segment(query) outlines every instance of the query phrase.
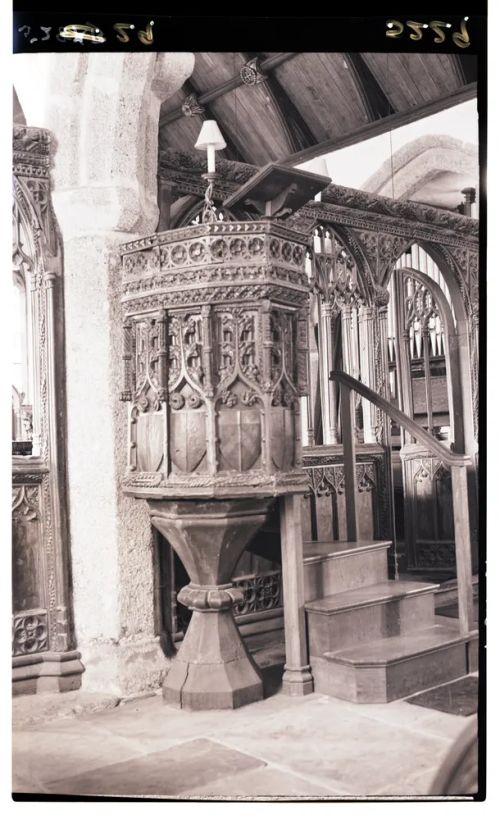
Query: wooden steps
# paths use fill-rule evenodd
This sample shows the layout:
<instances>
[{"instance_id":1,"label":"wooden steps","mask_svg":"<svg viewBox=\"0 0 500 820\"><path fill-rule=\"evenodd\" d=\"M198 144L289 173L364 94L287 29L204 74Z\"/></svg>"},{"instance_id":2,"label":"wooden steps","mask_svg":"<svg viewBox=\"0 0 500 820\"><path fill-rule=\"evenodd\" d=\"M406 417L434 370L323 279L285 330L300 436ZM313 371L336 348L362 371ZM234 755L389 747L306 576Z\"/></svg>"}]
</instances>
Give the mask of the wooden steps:
<instances>
[{"instance_id":1,"label":"wooden steps","mask_svg":"<svg viewBox=\"0 0 500 820\"><path fill-rule=\"evenodd\" d=\"M310 660L316 691L355 702L373 703L394 700L467 674L476 666L477 632L466 636L460 635L458 623L452 619L434 618L434 594L440 585L410 580L394 581L387 579L387 552L391 542L381 541L304 543L304 562L307 620Z\"/></svg>"},{"instance_id":2,"label":"wooden steps","mask_svg":"<svg viewBox=\"0 0 500 820\"><path fill-rule=\"evenodd\" d=\"M307 605L308 619L310 632L309 639L310 654L315 656L359 643L407 634L423 626L432 626L434 619L434 591L437 585L411 582L384 581L380 583L339 593L314 601Z\"/></svg>"},{"instance_id":3,"label":"wooden steps","mask_svg":"<svg viewBox=\"0 0 500 820\"><path fill-rule=\"evenodd\" d=\"M304 581L306 602L332 594L381 582L387 579L387 552L391 545L390 541L373 541L341 542L304 542Z\"/></svg>"}]
</instances>

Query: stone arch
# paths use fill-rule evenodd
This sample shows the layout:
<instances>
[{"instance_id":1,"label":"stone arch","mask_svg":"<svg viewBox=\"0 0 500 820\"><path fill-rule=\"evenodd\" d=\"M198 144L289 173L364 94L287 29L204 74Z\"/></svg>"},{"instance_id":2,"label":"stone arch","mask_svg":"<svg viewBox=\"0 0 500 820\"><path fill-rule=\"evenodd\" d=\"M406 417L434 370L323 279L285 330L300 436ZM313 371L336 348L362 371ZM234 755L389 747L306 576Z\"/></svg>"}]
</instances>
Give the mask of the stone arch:
<instances>
[{"instance_id":1,"label":"stone arch","mask_svg":"<svg viewBox=\"0 0 500 820\"><path fill-rule=\"evenodd\" d=\"M32 80L21 73L15 78L17 92L28 123L52 129L57 139L57 152L53 168L54 206L65 237L76 230L83 236L98 222L100 231L116 231L146 233L153 231L158 221L157 188L158 127L161 102L172 94L191 73L194 63L193 54L104 52L98 54L76 53L37 54L36 68L40 78L37 88L42 99L34 99ZM20 58L34 55L15 55Z\"/></svg>"},{"instance_id":2,"label":"stone arch","mask_svg":"<svg viewBox=\"0 0 500 820\"><path fill-rule=\"evenodd\" d=\"M160 647L153 596L155 567L153 538L148 512L139 502L123 497L120 487L126 461L125 418L118 400L122 341L121 309L119 304L120 276L111 259L121 243L155 231L158 221L157 186L158 125L161 102L177 91L193 70L194 54L145 52L100 52L15 55L29 67L24 77L13 78L28 123L50 129L56 150L51 158L52 196L64 248L64 276L65 362L68 416L66 436L70 512L69 521L76 639L86 668L82 689L114 692L120 696L158 687L167 661ZM106 561L102 562L102 544L106 544Z\"/></svg>"},{"instance_id":3,"label":"stone arch","mask_svg":"<svg viewBox=\"0 0 500 820\"><path fill-rule=\"evenodd\" d=\"M444 174L451 174L463 178L476 188L478 183L478 147L446 135L425 135L410 142L402 147L389 159L362 185L362 189L371 193L396 199L415 199L420 191L431 182Z\"/></svg>"}]
</instances>

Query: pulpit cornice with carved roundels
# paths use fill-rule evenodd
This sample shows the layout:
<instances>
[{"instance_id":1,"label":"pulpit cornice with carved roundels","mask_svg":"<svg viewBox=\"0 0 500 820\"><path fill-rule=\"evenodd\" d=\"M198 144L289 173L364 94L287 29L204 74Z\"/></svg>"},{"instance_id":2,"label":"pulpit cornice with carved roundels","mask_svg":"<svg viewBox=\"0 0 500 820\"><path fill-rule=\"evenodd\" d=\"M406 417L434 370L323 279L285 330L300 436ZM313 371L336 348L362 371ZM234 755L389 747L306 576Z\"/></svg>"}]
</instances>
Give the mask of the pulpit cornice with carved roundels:
<instances>
[{"instance_id":1,"label":"pulpit cornice with carved roundels","mask_svg":"<svg viewBox=\"0 0 500 820\"><path fill-rule=\"evenodd\" d=\"M307 389L308 314L309 288L305 267L309 238L271 218L248 222L216 222L167 231L122 246L122 303L124 314L124 382L121 398L129 404L129 464L124 486L136 495L174 497L220 497L277 495L298 491L305 484L301 458L299 398Z\"/></svg>"}]
</instances>

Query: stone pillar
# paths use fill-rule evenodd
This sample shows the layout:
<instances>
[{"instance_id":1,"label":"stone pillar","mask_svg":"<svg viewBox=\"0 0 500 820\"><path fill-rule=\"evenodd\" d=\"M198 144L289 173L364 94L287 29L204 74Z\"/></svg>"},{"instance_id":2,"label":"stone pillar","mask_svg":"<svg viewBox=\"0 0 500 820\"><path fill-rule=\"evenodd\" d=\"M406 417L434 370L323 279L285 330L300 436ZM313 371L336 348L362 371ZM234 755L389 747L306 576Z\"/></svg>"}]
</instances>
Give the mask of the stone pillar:
<instances>
[{"instance_id":1,"label":"stone pillar","mask_svg":"<svg viewBox=\"0 0 500 820\"><path fill-rule=\"evenodd\" d=\"M156 638L153 605L153 537L147 507L124 496L118 488L126 463L126 427L118 397L121 374L121 318L119 314L118 271L110 262L118 244L155 230L158 220L156 173L159 109L162 101L172 95L192 72L193 54L120 53L78 54L48 54L36 64L46 72L39 86L45 90L44 106L37 103L43 123L55 136L57 143L53 173L53 200L64 244L67 410L67 443L71 554L76 638L86 669L82 679L82 689L126 695L158 687L167 662ZM29 119L30 99L18 87L23 108Z\"/></svg>"}]
</instances>

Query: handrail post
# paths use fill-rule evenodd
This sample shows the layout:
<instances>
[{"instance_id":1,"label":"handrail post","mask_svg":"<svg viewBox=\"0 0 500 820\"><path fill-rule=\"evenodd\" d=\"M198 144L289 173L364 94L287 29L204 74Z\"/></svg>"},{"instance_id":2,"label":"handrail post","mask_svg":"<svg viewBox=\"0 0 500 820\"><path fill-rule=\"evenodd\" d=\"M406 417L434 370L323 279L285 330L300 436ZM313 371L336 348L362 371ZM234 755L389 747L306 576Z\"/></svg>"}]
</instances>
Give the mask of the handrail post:
<instances>
[{"instance_id":1,"label":"handrail post","mask_svg":"<svg viewBox=\"0 0 500 820\"><path fill-rule=\"evenodd\" d=\"M454 519L458 598L459 623L461 633L465 635L471 632L474 628L473 596L472 579L472 562L470 532L468 496L467 471L465 464L460 465L451 465L453 510Z\"/></svg>"},{"instance_id":2,"label":"handrail post","mask_svg":"<svg viewBox=\"0 0 500 820\"><path fill-rule=\"evenodd\" d=\"M346 506L347 540L354 542L358 540L358 523L356 498L357 490L356 473L355 450L351 406L351 391L349 387L340 382L340 393L342 436L344 459L344 473Z\"/></svg>"}]
</instances>

